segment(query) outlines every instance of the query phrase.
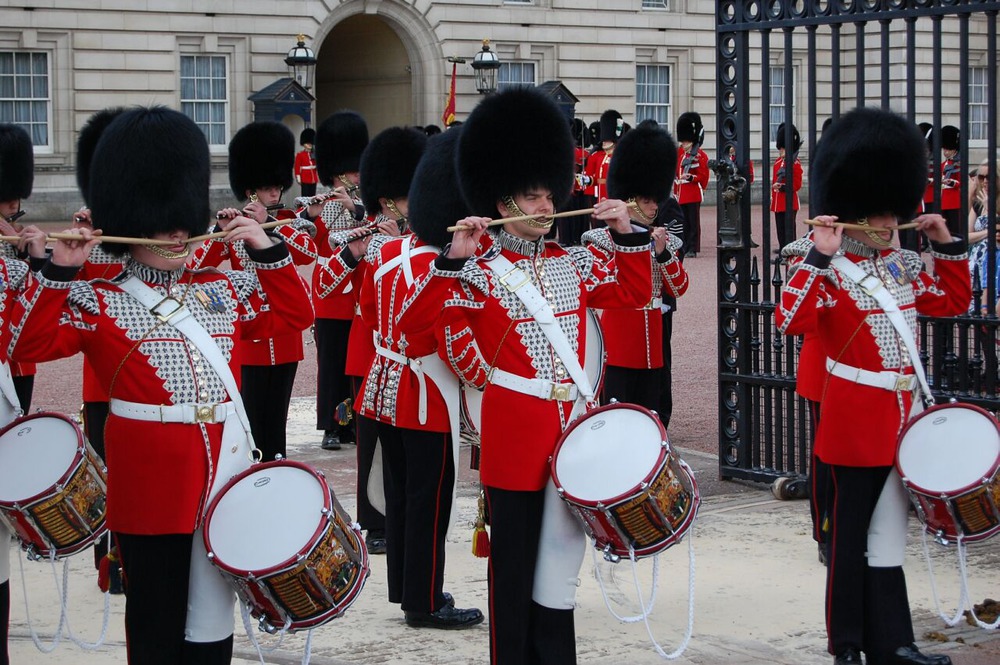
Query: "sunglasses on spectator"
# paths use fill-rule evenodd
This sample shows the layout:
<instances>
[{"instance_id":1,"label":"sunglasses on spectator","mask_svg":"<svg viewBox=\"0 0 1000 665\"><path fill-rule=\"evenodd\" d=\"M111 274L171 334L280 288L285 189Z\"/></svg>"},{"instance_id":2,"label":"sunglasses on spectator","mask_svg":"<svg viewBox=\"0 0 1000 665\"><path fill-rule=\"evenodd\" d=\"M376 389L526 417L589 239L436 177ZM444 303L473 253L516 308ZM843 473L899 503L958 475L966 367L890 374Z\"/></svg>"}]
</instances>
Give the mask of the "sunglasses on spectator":
<instances>
[{"instance_id":1,"label":"sunglasses on spectator","mask_svg":"<svg viewBox=\"0 0 1000 665\"><path fill-rule=\"evenodd\" d=\"M985 181L989 178L989 174L976 173L974 177L980 181Z\"/></svg>"}]
</instances>

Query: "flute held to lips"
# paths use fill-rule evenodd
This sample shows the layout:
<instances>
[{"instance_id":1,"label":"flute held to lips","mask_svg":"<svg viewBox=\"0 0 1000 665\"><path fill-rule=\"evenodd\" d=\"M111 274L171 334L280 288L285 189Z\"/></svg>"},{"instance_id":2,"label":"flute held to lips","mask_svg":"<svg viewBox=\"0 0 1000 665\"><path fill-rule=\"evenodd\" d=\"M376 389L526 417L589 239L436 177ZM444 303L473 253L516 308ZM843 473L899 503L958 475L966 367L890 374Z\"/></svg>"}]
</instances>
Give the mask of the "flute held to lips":
<instances>
[{"instance_id":1,"label":"flute held to lips","mask_svg":"<svg viewBox=\"0 0 1000 665\"><path fill-rule=\"evenodd\" d=\"M284 209L286 204L279 202L265 207L268 212L275 210ZM233 215L226 214L222 212L216 213L216 219L229 219L233 218ZM237 215L238 214L244 214L247 212L245 211L238 211Z\"/></svg>"}]
</instances>

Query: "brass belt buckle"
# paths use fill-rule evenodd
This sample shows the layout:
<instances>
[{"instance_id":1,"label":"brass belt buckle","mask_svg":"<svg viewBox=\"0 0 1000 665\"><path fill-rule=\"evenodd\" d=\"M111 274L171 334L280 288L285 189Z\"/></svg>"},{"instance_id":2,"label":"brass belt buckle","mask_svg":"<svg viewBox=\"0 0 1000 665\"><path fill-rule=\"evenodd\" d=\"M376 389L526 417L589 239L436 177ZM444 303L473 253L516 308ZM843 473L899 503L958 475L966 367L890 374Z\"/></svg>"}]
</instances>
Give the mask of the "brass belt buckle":
<instances>
[{"instance_id":1,"label":"brass belt buckle","mask_svg":"<svg viewBox=\"0 0 1000 665\"><path fill-rule=\"evenodd\" d=\"M554 383L552 386L549 399L556 401L570 401L571 384L562 384Z\"/></svg>"},{"instance_id":2,"label":"brass belt buckle","mask_svg":"<svg viewBox=\"0 0 1000 665\"><path fill-rule=\"evenodd\" d=\"M216 407L219 405L197 405L195 408L195 423L213 423L217 422L216 417Z\"/></svg>"},{"instance_id":3,"label":"brass belt buckle","mask_svg":"<svg viewBox=\"0 0 1000 665\"><path fill-rule=\"evenodd\" d=\"M516 291L522 286L529 281L527 274L515 267L506 273L500 276L499 280L503 286L512 292ZM520 274L521 279L516 283L508 283L509 279L511 281Z\"/></svg>"},{"instance_id":4,"label":"brass belt buckle","mask_svg":"<svg viewBox=\"0 0 1000 665\"><path fill-rule=\"evenodd\" d=\"M897 377L895 387L896 391L904 392L912 390L914 376L908 375L903 375Z\"/></svg>"},{"instance_id":5,"label":"brass belt buckle","mask_svg":"<svg viewBox=\"0 0 1000 665\"><path fill-rule=\"evenodd\" d=\"M158 303L149 310L161 321L165 323L182 309L183 305L181 302L170 296L166 296ZM160 308L168 303L168 301L176 306L173 309L165 313L160 313Z\"/></svg>"}]
</instances>

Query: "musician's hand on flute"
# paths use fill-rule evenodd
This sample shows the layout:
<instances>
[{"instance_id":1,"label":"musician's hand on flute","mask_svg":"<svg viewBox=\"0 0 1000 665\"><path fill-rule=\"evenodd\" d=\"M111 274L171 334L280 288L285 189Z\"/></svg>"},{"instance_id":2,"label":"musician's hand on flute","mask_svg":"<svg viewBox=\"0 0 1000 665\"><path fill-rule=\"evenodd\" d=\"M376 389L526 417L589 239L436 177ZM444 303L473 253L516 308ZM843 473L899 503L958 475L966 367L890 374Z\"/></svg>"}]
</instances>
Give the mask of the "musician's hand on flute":
<instances>
[{"instance_id":1,"label":"musician's hand on flute","mask_svg":"<svg viewBox=\"0 0 1000 665\"><path fill-rule=\"evenodd\" d=\"M487 228L490 218L470 216L458 221L456 225L461 228L454 232L452 240L445 255L448 258L462 259L474 256L479 246L480 239Z\"/></svg>"},{"instance_id":2,"label":"musician's hand on flute","mask_svg":"<svg viewBox=\"0 0 1000 665\"><path fill-rule=\"evenodd\" d=\"M659 255L666 249L668 236L666 228L661 227L658 227L651 229L651 237L653 242L655 255Z\"/></svg>"},{"instance_id":3,"label":"musician's hand on flute","mask_svg":"<svg viewBox=\"0 0 1000 665\"><path fill-rule=\"evenodd\" d=\"M608 227L619 233L625 234L632 232L632 229L628 205L621 200L613 199L607 199L598 203L594 207L593 217L607 223Z\"/></svg>"},{"instance_id":4,"label":"musician's hand on flute","mask_svg":"<svg viewBox=\"0 0 1000 665\"><path fill-rule=\"evenodd\" d=\"M918 217L913 220L917 225L917 229L924 232L930 240L942 244L952 242L953 238L946 221L943 216L936 214L925 214Z\"/></svg>"},{"instance_id":5,"label":"musician's hand on flute","mask_svg":"<svg viewBox=\"0 0 1000 665\"><path fill-rule=\"evenodd\" d=\"M356 261L360 261L365 255L372 236L370 233L366 233L363 237L350 241L346 245Z\"/></svg>"},{"instance_id":6,"label":"musician's hand on flute","mask_svg":"<svg viewBox=\"0 0 1000 665\"><path fill-rule=\"evenodd\" d=\"M55 242L52 251L51 260L54 265L64 267L78 267L83 265L89 257L91 250L99 241L102 231L84 227L70 228L65 234L75 236L71 239L60 239Z\"/></svg>"},{"instance_id":7,"label":"musician's hand on flute","mask_svg":"<svg viewBox=\"0 0 1000 665\"><path fill-rule=\"evenodd\" d=\"M46 233L33 224L25 227L17 234L22 238L18 243L18 250L22 252L26 251L33 258L45 259L47 252L46 247L47 237Z\"/></svg>"},{"instance_id":8,"label":"musician's hand on flute","mask_svg":"<svg viewBox=\"0 0 1000 665\"><path fill-rule=\"evenodd\" d=\"M398 222L391 220L385 220L378 223L376 227L381 233L392 236L397 237L401 235L400 227Z\"/></svg>"},{"instance_id":9,"label":"musician's hand on flute","mask_svg":"<svg viewBox=\"0 0 1000 665\"><path fill-rule=\"evenodd\" d=\"M258 200L249 202L242 210L240 214L241 214L254 220L259 223L264 223L268 218L268 214L267 207Z\"/></svg>"},{"instance_id":10,"label":"musician's hand on flute","mask_svg":"<svg viewBox=\"0 0 1000 665\"><path fill-rule=\"evenodd\" d=\"M72 228L93 228L92 218L90 209L86 206L82 206L73 216L72 221Z\"/></svg>"},{"instance_id":11,"label":"musician's hand on flute","mask_svg":"<svg viewBox=\"0 0 1000 665\"><path fill-rule=\"evenodd\" d=\"M820 215L812 220L815 223L812 230L812 238L815 248L826 256L833 256L840 249L844 228L843 226L836 225L837 216L824 216Z\"/></svg>"},{"instance_id":12,"label":"musician's hand on flute","mask_svg":"<svg viewBox=\"0 0 1000 665\"><path fill-rule=\"evenodd\" d=\"M238 215L230 219L223 219L219 221L219 227L227 233L223 240L230 243L241 239L250 247L257 250L265 249L283 241L268 236L265 230L255 219L242 215Z\"/></svg>"}]
</instances>

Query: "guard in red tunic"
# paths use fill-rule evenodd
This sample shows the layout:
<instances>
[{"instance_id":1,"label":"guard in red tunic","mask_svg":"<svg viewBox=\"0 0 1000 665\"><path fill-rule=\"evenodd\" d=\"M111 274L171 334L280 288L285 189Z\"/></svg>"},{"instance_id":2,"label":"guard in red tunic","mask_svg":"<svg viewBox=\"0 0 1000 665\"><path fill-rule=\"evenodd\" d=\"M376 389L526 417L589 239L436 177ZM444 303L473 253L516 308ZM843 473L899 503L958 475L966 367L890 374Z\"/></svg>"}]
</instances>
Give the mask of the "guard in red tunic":
<instances>
[{"instance_id":1,"label":"guard in red tunic","mask_svg":"<svg viewBox=\"0 0 1000 665\"><path fill-rule=\"evenodd\" d=\"M305 128L300 134L299 144L304 148L295 155L294 168L294 176L297 183L299 183L302 197L311 197L315 195L318 181L317 169L313 151L316 133L313 128Z\"/></svg>"},{"instance_id":2,"label":"guard in red tunic","mask_svg":"<svg viewBox=\"0 0 1000 665\"><path fill-rule=\"evenodd\" d=\"M515 88L484 99L471 113L459 138L456 165L463 194L476 217L465 218L447 249L434 260L428 275L416 279L396 324L407 339L422 337L441 323L444 310L460 307L491 370L482 401L482 457L480 471L492 524L489 567L490 659L493 664L545 663L551 665L575 662L573 597L586 542L581 529L559 498L550 477L549 459L563 430L584 407L582 391L570 378L566 363L582 364L586 345L585 307L640 307L650 294L649 232L633 232L625 203L611 199L597 203L595 217L609 225L614 243L612 254L595 246L563 248L543 240L553 220L547 218L570 193L573 179L573 143L564 117L552 101L531 89ZM561 353L557 353L517 292L528 283L537 294L538 315L558 323ZM524 221L514 221L486 235L487 216L536 216ZM567 537L555 538L541 526L552 518ZM518 128L519 150L509 150L509 127ZM536 574L536 570L558 568L559 574Z\"/></svg>"},{"instance_id":3,"label":"guard in red tunic","mask_svg":"<svg viewBox=\"0 0 1000 665\"><path fill-rule=\"evenodd\" d=\"M596 150L589 156L585 172L586 178L582 180L582 184L594 186L593 196L596 203L608 199L607 188L607 178L613 152L618 141L624 132L624 122L620 113L610 108L602 114L600 120L600 150Z\"/></svg>"},{"instance_id":4,"label":"guard in red tunic","mask_svg":"<svg viewBox=\"0 0 1000 665\"><path fill-rule=\"evenodd\" d=\"M966 311L971 297L965 241L952 236L940 215L924 215L915 221L930 241L935 275L925 272L920 255L893 247L890 226L909 219L921 203L926 175L925 142L915 125L888 111L858 108L836 120L824 136L814 156L812 183L817 209L823 213L810 241L802 241L776 311L776 322L781 333L815 335L827 358L816 443L816 455L831 466L832 502L830 509L831 532L826 603L828 647L838 665L862 663L862 651L871 665L950 665L948 656L922 654L915 646L903 567L909 502L894 465L899 432L928 395L921 395L921 375L913 367L920 362L914 339L917 315L954 316ZM833 224L840 221L869 226L871 230L844 229Z\"/></svg>"},{"instance_id":5,"label":"guard in red tunic","mask_svg":"<svg viewBox=\"0 0 1000 665\"><path fill-rule=\"evenodd\" d=\"M311 322L311 305L284 242L267 234L256 221L242 215L220 222L231 241L243 241L256 272L186 271L187 238L204 230L209 201L209 153L204 134L187 116L162 107L129 109L117 117L102 133L90 162L89 201L96 227L107 235L148 238L165 244L150 245L108 244L108 250L130 255L122 273L112 280L72 281L97 240L90 229L77 229L80 239L56 242L51 259L14 309L12 355L25 360L44 361L84 353L111 399L105 433L107 473L107 525L115 534L128 584L125 618L130 663L230 663L235 595L205 555L201 527L207 503L231 476L248 467L252 441L237 387L244 341L304 330Z\"/></svg>"},{"instance_id":6,"label":"guard in red tunic","mask_svg":"<svg viewBox=\"0 0 1000 665\"><path fill-rule=\"evenodd\" d=\"M802 186L803 170L797 154L801 145L801 139L796 128L791 126L792 140L790 155L786 153L785 138L785 126L783 122L777 127L775 145L780 154L773 164L770 209L774 215L774 224L778 241L778 251L796 238L795 219L799 204L798 193ZM791 191L791 208L788 209L788 191ZM791 161L791 169L787 166Z\"/></svg>"},{"instance_id":7,"label":"guard in red tunic","mask_svg":"<svg viewBox=\"0 0 1000 665\"><path fill-rule=\"evenodd\" d=\"M610 196L628 202L634 230L650 232L653 240L650 255L652 273L650 297L640 309L607 308L600 319L608 359L604 377L603 400L636 403L654 411L658 409L663 376L663 320L661 314L664 296L676 299L688 289L688 276L677 256L683 241L662 227L654 227L660 202L670 197L677 146L669 134L652 123L644 122L624 136L616 147L609 171L608 190ZM606 252L613 252L613 240L608 229L596 229L584 235L585 244L593 243Z\"/></svg>"},{"instance_id":8,"label":"guard in red tunic","mask_svg":"<svg viewBox=\"0 0 1000 665\"><path fill-rule=\"evenodd\" d=\"M362 198L367 214L366 222L369 229L360 233L376 231L386 236L376 239L376 245L393 237L408 233L408 194L413 176L427 141L427 134L416 128L391 127L376 135L365 149L360 162L360 176L365 185ZM369 496L369 482L378 439L377 420L361 410L362 381L367 376L375 358L374 329L361 316L361 307L357 304L349 338L346 371L351 378L357 451L357 505L356 518L366 532L366 546L370 554L383 554L387 549L385 515L372 502ZM360 300L361 286L372 278L371 266L362 247L357 247L359 259L352 274L355 296ZM324 269L341 267L342 262L328 263ZM348 264L354 258L353 254L343 257Z\"/></svg>"},{"instance_id":9,"label":"guard in red tunic","mask_svg":"<svg viewBox=\"0 0 1000 665\"><path fill-rule=\"evenodd\" d=\"M695 258L701 247L700 205L704 198L704 192L709 180L708 156L701 148L704 141L704 128L700 115L695 112L685 112L677 120L676 135L681 144L677 152L676 175L674 186L674 194L684 211L686 224L683 240L682 255Z\"/></svg>"},{"instance_id":10,"label":"guard in red tunic","mask_svg":"<svg viewBox=\"0 0 1000 665\"><path fill-rule=\"evenodd\" d=\"M299 214L315 223L317 230L315 238L319 266L342 261L340 247L334 248L330 241L330 234L354 229L365 220L365 211L359 197L359 169L361 156L369 140L367 125L360 115L352 111L338 111L321 123L317 131L316 144L317 169L320 182L332 189L329 196L308 205ZM355 315L355 297L352 280L344 279L332 286L319 284L321 270L314 270L312 281L312 292L316 310L315 331L317 359L317 429L323 430L322 448L328 450L339 450L342 443L351 443L355 440L350 411L352 397L349 377L346 373L346 360L351 324Z\"/></svg>"},{"instance_id":11,"label":"guard in red tunic","mask_svg":"<svg viewBox=\"0 0 1000 665\"><path fill-rule=\"evenodd\" d=\"M10 363L7 352L11 339L10 315L15 301L24 289L32 286L28 258L36 270L45 260L45 234L34 226L15 228L16 220L24 215L20 203L31 195L33 183L33 146L27 132L19 126L0 123L0 234L20 237L19 242L0 242L0 339L0 427L4 427L23 412L17 388L11 376ZM10 569L11 535L8 529L0 522L0 665L9 665L8 642L10 595L9 573Z\"/></svg>"},{"instance_id":12,"label":"guard in red tunic","mask_svg":"<svg viewBox=\"0 0 1000 665\"><path fill-rule=\"evenodd\" d=\"M316 260L315 225L281 206L281 198L292 184L291 168L294 155L294 136L283 124L275 122L253 122L238 130L229 144L229 180L231 189L242 209L230 208L218 214L230 217L243 215L264 223L284 220L289 223L271 229L271 235L285 240L295 266L309 266ZM294 332L283 336L252 339L244 346L241 391L257 446L262 452L264 461L287 457L287 418L298 363L304 358L302 333ZM232 269L254 272L254 263L249 259L245 243L230 243L221 237L206 241L195 249L189 263L190 269L217 268L227 261Z\"/></svg>"},{"instance_id":13,"label":"guard in red tunic","mask_svg":"<svg viewBox=\"0 0 1000 665\"><path fill-rule=\"evenodd\" d=\"M940 210L953 234L959 234L962 228L961 211L961 182L964 177L960 153L960 131L956 126L946 125L941 128L941 146L944 159L941 163L941 203Z\"/></svg>"}]
</instances>

